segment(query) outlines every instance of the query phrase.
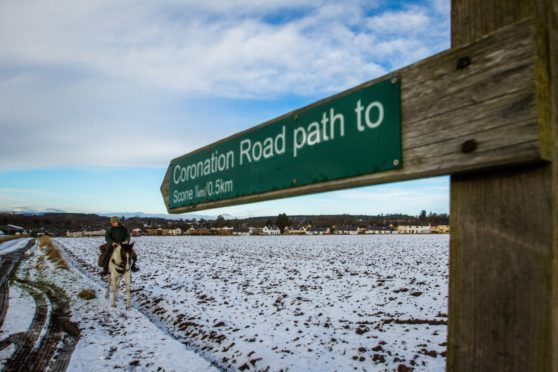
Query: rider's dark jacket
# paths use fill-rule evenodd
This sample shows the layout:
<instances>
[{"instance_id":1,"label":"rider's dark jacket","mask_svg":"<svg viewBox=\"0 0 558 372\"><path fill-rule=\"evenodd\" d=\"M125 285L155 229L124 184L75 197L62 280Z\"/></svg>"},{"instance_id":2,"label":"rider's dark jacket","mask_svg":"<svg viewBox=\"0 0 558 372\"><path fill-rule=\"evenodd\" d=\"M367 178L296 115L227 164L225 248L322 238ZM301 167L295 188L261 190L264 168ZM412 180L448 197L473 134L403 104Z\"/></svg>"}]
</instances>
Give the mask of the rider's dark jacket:
<instances>
[{"instance_id":1,"label":"rider's dark jacket","mask_svg":"<svg viewBox=\"0 0 558 372\"><path fill-rule=\"evenodd\" d=\"M112 255L113 251L112 243L122 244L125 241L130 242L130 235L127 229L123 226L119 224L117 227L112 227L112 225L106 230L105 237L108 246L102 258L103 275L107 274L110 259ZM137 256L134 250L132 248L132 256L134 268L137 261Z\"/></svg>"},{"instance_id":2,"label":"rider's dark jacket","mask_svg":"<svg viewBox=\"0 0 558 372\"><path fill-rule=\"evenodd\" d=\"M113 242L114 243L120 244L125 241L130 242L130 235L126 227L120 225L120 224L116 227L111 226L106 230L105 237L106 242L111 246Z\"/></svg>"}]
</instances>

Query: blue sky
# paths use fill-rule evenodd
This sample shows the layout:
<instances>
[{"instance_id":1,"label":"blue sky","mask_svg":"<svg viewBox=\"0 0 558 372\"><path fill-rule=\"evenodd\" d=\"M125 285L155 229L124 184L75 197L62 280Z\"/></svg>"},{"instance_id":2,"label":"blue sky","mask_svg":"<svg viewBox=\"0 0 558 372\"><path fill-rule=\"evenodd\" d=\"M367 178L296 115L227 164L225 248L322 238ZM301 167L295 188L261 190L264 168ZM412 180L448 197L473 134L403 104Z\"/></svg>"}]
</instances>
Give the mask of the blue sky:
<instances>
[{"instance_id":1,"label":"blue sky","mask_svg":"<svg viewBox=\"0 0 558 372\"><path fill-rule=\"evenodd\" d=\"M0 2L0 183L0 210L24 206L38 210L50 208L87 212L134 212L161 213L165 211L159 189L168 162L173 158L275 117L419 60L449 47L449 0L401 1L282 1L210 1L168 0L156 2L98 0L85 2L62 0L44 1L32 0L23 2ZM362 188L211 210L207 214L257 215L339 213L419 213L421 209L448 213L448 178L425 180Z\"/></svg>"}]
</instances>

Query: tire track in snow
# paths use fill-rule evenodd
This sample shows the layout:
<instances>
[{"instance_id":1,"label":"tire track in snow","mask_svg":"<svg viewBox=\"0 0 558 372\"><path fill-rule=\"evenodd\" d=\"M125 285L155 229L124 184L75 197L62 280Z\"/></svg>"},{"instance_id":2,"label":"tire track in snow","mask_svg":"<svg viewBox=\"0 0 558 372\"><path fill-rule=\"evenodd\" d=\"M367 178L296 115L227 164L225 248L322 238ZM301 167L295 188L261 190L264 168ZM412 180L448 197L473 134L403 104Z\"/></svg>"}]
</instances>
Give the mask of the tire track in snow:
<instances>
[{"instance_id":1,"label":"tire track in snow","mask_svg":"<svg viewBox=\"0 0 558 372\"><path fill-rule=\"evenodd\" d=\"M21 259L22 255L30 248L33 246L33 240L29 240L25 246L17 250L4 254L0 256L1 261L0 268L0 329L2 326L6 316L9 303L9 280L16 265ZM17 241L11 241L10 245L16 244Z\"/></svg>"},{"instance_id":2,"label":"tire track in snow","mask_svg":"<svg viewBox=\"0 0 558 372\"><path fill-rule=\"evenodd\" d=\"M22 288L28 292L34 299L36 306L34 316L28 331L16 334L11 336L17 349L5 365L5 371L23 371L32 370L32 358L34 355L33 351L47 322L49 310L47 301L41 293L31 286L22 284Z\"/></svg>"},{"instance_id":3,"label":"tire track in snow","mask_svg":"<svg viewBox=\"0 0 558 372\"><path fill-rule=\"evenodd\" d=\"M80 332L78 326L70 321L70 308L63 290L53 285L14 278L32 297L36 304L34 316L28 331L11 335L0 343L0 350L13 344L16 350L4 366L4 371L35 371L51 369L58 371L66 370L74 350L79 340ZM0 268L1 289L0 298L3 313L7 311L9 298L8 279L15 276L15 272L19 264L24 258L24 253L35 244L32 239L20 250L8 253L2 256L2 264Z\"/></svg>"},{"instance_id":4,"label":"tire track in snow","mask_svg":"<svg viewBox=\"0 0 558 372\"><path fill-rule=\"evenodd\" d=\"M58 371L67 369L72 354L79 340L80 331L78 326L74 323L70 321L70 308L63 290L53 285L42 283L23 280L17 281L32 288L43 296L49 302L51 311L48 320L47 330L43 337L39 340L40 345L34 349L28 359L30 366L34 366L32 370L46 370L47 368ZM37 332L36 328L33 332Z\"/></svg>"}]
</instances>

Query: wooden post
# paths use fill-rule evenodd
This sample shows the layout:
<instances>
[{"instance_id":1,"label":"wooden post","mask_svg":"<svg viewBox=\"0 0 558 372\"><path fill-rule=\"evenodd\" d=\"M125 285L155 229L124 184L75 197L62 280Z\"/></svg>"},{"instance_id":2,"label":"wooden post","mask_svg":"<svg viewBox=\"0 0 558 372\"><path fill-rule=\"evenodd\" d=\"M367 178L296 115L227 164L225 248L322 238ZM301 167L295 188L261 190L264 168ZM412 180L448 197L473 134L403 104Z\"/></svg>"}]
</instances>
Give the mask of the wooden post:
<instances>
[{"instance_id":1,"label":"wooden post","mask_svg":"<svg viewBox=\"0 0 558 372\"><path fill-rule=\"evenodd\" d=\"M558 207L557 123L558 97L558 20L558 0L452 0L452 48L467 44L489 33L526 18L531 18L540 29L542 54L535 68L535 74L541 77L543 96L539 97L538 116L548 125L540 131L541 143L546 144L551 164L517 167L490 172L486 171L451 176L451 223L448 352L447 369L451 371L558 371Z\"/></svg>"}]
</instances>

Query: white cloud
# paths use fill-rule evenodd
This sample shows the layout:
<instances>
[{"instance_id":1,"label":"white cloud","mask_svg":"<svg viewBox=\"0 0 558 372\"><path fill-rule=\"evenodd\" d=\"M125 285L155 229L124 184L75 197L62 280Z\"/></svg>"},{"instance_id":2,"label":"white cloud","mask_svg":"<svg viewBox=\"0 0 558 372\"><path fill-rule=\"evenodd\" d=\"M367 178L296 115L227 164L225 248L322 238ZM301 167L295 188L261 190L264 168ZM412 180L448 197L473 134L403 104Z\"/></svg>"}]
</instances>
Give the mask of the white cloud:
<instances>
[{"instance_id":1,"label":"white cloud","mask_svg":"<svg viewBox=\"0 0 558 372\"><path fill-rule=\"evenodd\" d=\"M387 12L370 18L367 23L370 30L375 33L384 34L415 34L422 31L427 27L430 26L431 20L425 10L417 9L410 9L405 11Z\"/></svg>"},{"instance_id":2,"label":"white cloud","mask_svg":"<svg viewBox=\"0 0 558 372\"><path fill-rule=\"evenodd\" d=\"M434 0L430 6L409 6L390 11L388 2L355 0L339 3L322 0L302 1L217 1L166 0L159 2L116 1L24 0L0 2L0 169L30 167L76 165L114 165L159 166L174 157L257 123L240 121L247 116L258 117L257 113L218 113L211 105L213 99L267 99L272 104L287 96L323 97L373 78L439 50L447 41L442 20L447 18L444 0ZM196 111L201 96L208 109ZM399 21L397 28L389 26Z\"/></svg>"},{"instance_id":3,"label":"white cloud","mask_svg":"<svg viewBox=\"0 0 558 372\"><path fill-rule=\"evenodd\" d=\"M148 3L97 1L92 2L44 1L4 2L0 6L0 36L1 64L37 65L78 67L106 77L123 78L189 94L236 96L260 96L264 94L314 94L346 88L355 81L367 80L386 72L386 60L375 61L371 51L384 50L383 55L405 54L411 50L408 42L390 43L389 35L405 36L424 49L429 49L428 32L422 34L421 42L415 36L436 22L424 9L413 8L402 11L389 11L370 17L365 16L367 8L356 2L338 4L316 1L299 5L295 2L253 2L247 1L225 2L178 2ZM302 14L286 22L270 22L264 17L279 12L297 12Z\"/></svg>"}]
</instances>

